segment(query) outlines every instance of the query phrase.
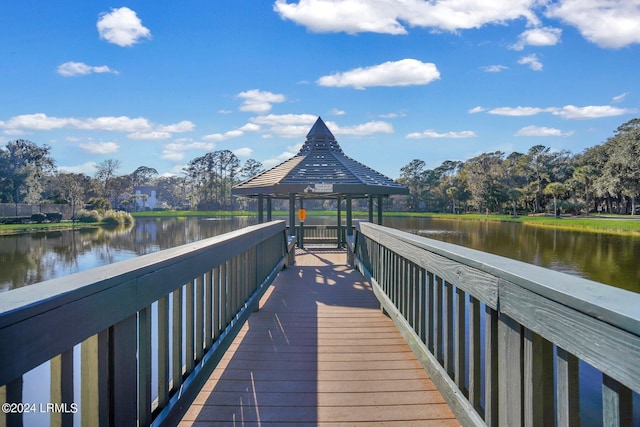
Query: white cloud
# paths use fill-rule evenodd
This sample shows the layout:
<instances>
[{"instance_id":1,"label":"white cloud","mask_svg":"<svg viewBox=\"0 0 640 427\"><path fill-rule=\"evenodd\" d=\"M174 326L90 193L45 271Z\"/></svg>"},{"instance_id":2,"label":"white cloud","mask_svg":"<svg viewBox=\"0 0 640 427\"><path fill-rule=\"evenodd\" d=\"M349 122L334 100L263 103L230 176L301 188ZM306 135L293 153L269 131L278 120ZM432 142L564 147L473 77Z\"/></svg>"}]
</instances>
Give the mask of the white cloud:
<instances>
[{"instance_id":1,"label":"white cloud","mask_svg":"<svg viewBox=\"0 0 640 427\"><path fill-rule=\"evenodd\" d=\"M232 151L234 154L239 157L246 158L250 157L254 151L254 150L248 147L243 147Z\"/></svg>"},{"instance_id":2,"label":"white cloud","mask_svg":"<svg viewBox=\"0 0 640 427\"><path fill-rule=\"evenodd\" d=\"M192 141L188 139L179 139L164 145L161 158L175 162L180 162L184 159L186 151L211 151L215 149L215 142L208 142Z\"/></svg>"},{"instance_id":3,"label":"white cloud","mask_svg":"<svg viewBox=\"0 0 640 427\"><path fill-rule=\"evenodd\" d=\"M552 46L558 44L562 34L562 30L558 28L548 27L542 27L540 28L535 28L524 31L519 37L518 41L512 48L519 51L524 49L525 46Z\"/></svg>"},{"instance_id":4,"label":"white cloud","mask_svg":"<svg viewBox=\"0 0 640 427\"><path fill-rule=\"evenodd\" d=\"M504 70L508 69L508 67L503 65L489 65L487 66L483 66L482 65L481 70L485 72L496 73L500 72Z\"/></svg>"},{"instance_id":5,"label":"white cloud","mask_svg":"<svg viewBox=\"0 0 640 427\"><path fill-rule=\"evenodd\" d=\"M156 131L137 131L127 135L130 139L139 140L157 140L168 139L172 137L172 134L168 132Z\"/></svg>"},{"instance_id":6,"label":"white cloud","mask_svg":"<svg viewBox=\"0 0 640 427\"><path fill-rule=\"evenodd\" d=\"M539 60L536 54L530 54L532 55L525 56L520 58L517 62L522 65L528 65L530 69L534 70L535 71L540 71L543 69L543 65Z\"/></svg>"},{"instance_id":7,"label":"white cloud","mask_svg":"<svg viewBox=\"0 0 640 427\"><path fill-rule=\"evenodd\" d=\"M97 163L93 161L89 161L82 164L66 166L64 165L57 166L57 169L62 172L69 173L83 173L87 175L92 175L96 172Z\"/></svg>"},{"instance_id":8,"label":"white cloud","mask_svg":"<svg viewBox=\"0 0 640 427\"><path fill-rule=\"evenodd\" d=\"M334 115L341 116L346 114L345 111L336 108L332 108L329 112L330 115Z\"/></svg>"},{"instance_id":9,"label":"white cloud","mask_svg":"<svg viewBox=\"0 0 640 427\"><path fill-rule=\"evenodd\" d=\"M317 120L317 116L308 114L290 114L278 115L271 114L267 115L263 115L251 118L250 120L253 125L260 125L263 132L268 132L262 136L267 138L270 133L275 134L281 137L292 138L304 137L308 132L311 126Z\"/></svg>"},{"instance_id":10,"label":"white cloud","mask_svg":"<svg viewBox=\"0 0 640 427\"><path fill-rule=\"evenodd\" d=\"M377 133L385 133L390 134L394 132L393 126L387 122L379 121L371 121L366 123L352 126L340 126L333 122L327 122L326 125L334 135L347 135L360 136L369 135Z\"/></svg>"},{"instance_id":11,"label":"white cloud","mask_svg":"<svg viewBox=\"0 0 640 427\"><path fill-rule=\"evenodd\" d=\"M106 65L100 66L93 66L80 62L67 62L58 66L57 73L65 77L71 77L81 75L87 75L93 73L106 73L119 74L118 70L113 70Z\"/></svg>"},{"instance_id":12,"label":"white cloud","mask_svg":"<svg viewBox=\"0 0 640 427\"><path fill-rule=\"evenodd\" d=\"M101 39L122 47L131 46L137 43L142 39L151 39L151 33L149 29L143 26L135 11L126 7L122 7L117 9L111 9L110 13L105 12L100 15L96 25Z\"/></svg>"},{"instance_id":13,"label":"white cloud","mask_svg":"<svg viewBox=\"0 0 640 427\"><path fill-rule=\"evenodd\" d=\"M486 111L486 108L485 108L481 106L476 106L476 107L469 109L468 112L470 114L475 114L480 113Z\"/></svg>"},{"instance_id":14,"label":"white cloud","mask_svg":"<svg viewBox=\"0 0 640 427\"><path fill-rule=\"evenodd\" d=\"M265 113L271 110L273 103L283 103L287 98L281 94L275 94L271 92L258 90L259 89L253 89L239 93L236 97L243 99L243 102L239 109L246 112Z\"/></svg>"},{"instance_id":15,"label":"white cloud","mask_svg":"<svg viewBox=\"0 0 640 427\"><path fill-rule=\"evenodd\" d=\"M140 117L132 118L125 116L106 116L93 118L51 117L43 113L36 113L11 117L8 121L0 121L0 127L10 131L46 131L58 129L71 129L95 131L127 132L130 139L166 139L171 137L173 133L186 132L193 130L195 126L191 121L185 121L168 125L154 125L148 119Z\"/></svg>"},{"instance_id":16,"label":"white cloud","mask_svg":"<svg viewBox=\"0 0 640 427\"><path fill-rule=\"evenodd\" d=\"M415 132L407 134L405 138L411 139L415 139L438 138L436 139L445 138L459 139L462 138L472 138L477 136L474 131L452 131L443 133L439 133L431 129L429 129L422 132Z\"/></svg>"},{"instance_id":17,"label":"white cloud","mask_svg":"<svg viewBox=\"0 0 640 427\"><path fill-rule=\"evenodd\" d=\"M616 116L633 113L634 110L615 107L607 105L578 107L571 105L567 105L562 107L548 107L544 108L534 107L501 107L488 110L489 114L509 116L531 116L546 112L567 119L591 119Z\"/></svg>"},{"instance_id":18,"label":"white cloud","mask_svg":"<svg viewBox=\"0 0 640 427\"><path fill-rule=\"evenodd\" d=\"M265 168L269 169L287 160L296 155L299 150L300 149L296 150L286 151L277 156L273 158L267 159L261 162Z\"/></svg>"},{"instance_id":19,"label":"white cloud","mask_svg":"<svg viewBox=\"0 0 640 427\"><path fill-rule=\"evenodd\" d=\"M352 70L321 77L318 79L317 83L322 86L339 87L351 86L357 89L363 89L367 87L380 86L399 86L424 85L440 78L440 74L434 63L424 63L415 59L404 59L395 62L391 61L381 64L368 67L357 68Z\"/></svg>"},{"instance_id":20,"label":"white cloud","mask_svg":"<svg viewBox=\"0 0 640 427\"><path fill-rule=\"evenodd\" d=\"M192 131L195 127L195 124L193 122L185 120L174 124L166 125L161 125L157 127L157 130L163 132L177 133L188 132Z\"/></svg>"},{"instance_id":21,"label":"white cloud","mask_svg":"<svg viewBox=\"0 0 640 427\"><path fill-rule=\"evenodd\" d=\"M630 93L626 92L619 95L613 97L611 102L614 103L619 103L623 101L625 97Z\"/></svg>"},{"instance_id":22,"label":"white cloud","mask_svg":"<svg viewBox=\"0 0 640 427\"><path fill-rule=\"evenodd\" d=\"M563 131L555 128L532 126L527 126L522 128L515 133L515 136L523 136L546 137L567 137L573 135L575 131Z\"/></svg>"},{"instance_id":23,"label":"white cloud","mask_svg":"<svg viewBox=\"0 0 640 427\"><path fill-rule=\"evenodd\" d=\"M400 111L398 112L394 112L382 114L381 113L378 117L386 119L390 119L400 117L406 117L407 115L408 114L404 111Z\"/></svg>"},{"instance_id":24,"label":"white cloud","mask_svg":"<svg viewBox=\"0 0 640 427\"><path fill-rule=\"evenodd\" d=\"M490 2L451 0L426 1L420 0L300 0L296 3L289 3L285 0L277 0L273 8L284 19L288 19L315 32L345 32L351 34L362 32L372 32L398 35L407 33L406 25L410 27L423 27L455 32L460 29L478 28L491 23L500 23L525 17L530 24L537 24L538 20L531 10L537 0L494 0Z\"/></svg>"},{"instance_id":25,"label":"white cloud","mask_svg":"<svg viewBox=\"0 0 640 427\"><path fill-rule=\"evenodd\" d=\"M212 141L221 141L225 140L239 137L245 134L242 130L232 130L224 133L219 133L209 134L202 137L203 140Z\"/></svg>"},{"instance_id":26,"label":"white cloud","mask_svg":"<svg viewBox=\"0 0 640 427\"><path fill-rule=\"evenodd\" d=\"M488 111L489 114L509 116L530 116L538 114L545 111L545 109L536 107L523 107L520 106L516 107L501 107L492 109Z\"/></svg>"},{"instance_id":27,"label":"white cloud","mask_svg":"<svg viewBox=\"0 0 640 427\"><path fill-rule=\"evenodd\" d=\"M114 142L88 142L79 144L79 146L83 151L94 154L108 154L117 152L119 148L118 144Z\"/></svg>"},{"instance_id":28,"label":"white cloud","mask_svg":"<svg viewBox=\"0 0 640 427\"><path fill-rule=\"evenodd\" d=\"M618 48L635 43L640 43L640 2L636 0L564 0L552 3L548 8L546 15L552 18L557 18L576 27L585 38L601 47L610 48Z\"/></svg>"},{"instance_id":29,"label":"white cloud","mask_svg":"<svg viewBox=\"0 0 640 427\"><path fill-rule=\"evenodd\" d=\"M566 119L592 119L597 118L617 116L633 112L631 110L606 105L598 106L591 106L579 107L571 105L568 105L563 107L553 109L552 114L559 116Z\"/></svg>"}]
</instances>

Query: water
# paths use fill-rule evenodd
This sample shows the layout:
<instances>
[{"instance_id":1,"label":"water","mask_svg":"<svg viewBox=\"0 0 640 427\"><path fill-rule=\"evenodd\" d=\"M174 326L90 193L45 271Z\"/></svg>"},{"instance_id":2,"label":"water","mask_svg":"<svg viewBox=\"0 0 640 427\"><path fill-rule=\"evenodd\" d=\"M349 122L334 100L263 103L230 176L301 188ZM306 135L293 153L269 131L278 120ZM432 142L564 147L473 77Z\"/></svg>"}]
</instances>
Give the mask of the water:
<instances>
[{"instance_id":1,"label":"water","mask_svg":"<svg viewBox=\"0 0 640 427\"><path fill-rule=\"evenodd\" d=\"M130 230L93 229L44 232L20 235L0 236L0 294L9 290L169 248L221 234L257 223L256 217L226 217L153 219L139 218ZM461 245L553 269L640 293L640 270L637 266L640 255L640 237L561 230L510 223L441 220L426 218L385 218L385 225L439 240ZM581 362L581 390L583 402L583 420L597 418L601 410L598 373ZM42 402L47 402L48 378L48 368L45 364L25 375L25 395ZM335 217L312 217L307 218L307 225L335 224ZM46 425L47 417L31 418L27 425ZM79 359L73 363L79 365Z\"/></svg>"},{"instance_id":2,"label":"water","mask_svg":"<svg viewBox=\"0 0 640 427\"><path fill-rule=\"evenodd\" d=\"M0 292L89 269L210 237L257 223L256 217L213 217L209 218L171 218L167 219L139 218L131 230L108 230L99 228L71 231L56 231L17 235L0 236ZM439 240L461 245L564 272L640 293L640 271L637 267L640 256L640 237L564 230L510 223L441 220L426 218L385 218L385 225ZM335 224L334 217L308 217L307 225Z\"/></svg>"}]
</instances>

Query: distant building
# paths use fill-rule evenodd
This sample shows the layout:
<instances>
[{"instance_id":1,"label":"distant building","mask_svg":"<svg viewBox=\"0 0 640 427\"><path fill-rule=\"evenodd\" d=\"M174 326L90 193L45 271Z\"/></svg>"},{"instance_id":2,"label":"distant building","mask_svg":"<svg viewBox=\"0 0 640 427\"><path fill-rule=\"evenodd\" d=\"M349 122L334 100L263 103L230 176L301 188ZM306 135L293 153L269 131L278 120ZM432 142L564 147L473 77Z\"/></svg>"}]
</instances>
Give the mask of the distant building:
<instances>
[{"instance_id":1,"label":"distant building","mask_svg":"<svg viewBox=\"0 0 640 427\"><path fill-rule=\"evenodd\" d=\"M152 186L134 186L134 194L136 206L136 210L152 210L156 208L158 203L156 195L156 187Z\"/></svg>"}]
</instances>

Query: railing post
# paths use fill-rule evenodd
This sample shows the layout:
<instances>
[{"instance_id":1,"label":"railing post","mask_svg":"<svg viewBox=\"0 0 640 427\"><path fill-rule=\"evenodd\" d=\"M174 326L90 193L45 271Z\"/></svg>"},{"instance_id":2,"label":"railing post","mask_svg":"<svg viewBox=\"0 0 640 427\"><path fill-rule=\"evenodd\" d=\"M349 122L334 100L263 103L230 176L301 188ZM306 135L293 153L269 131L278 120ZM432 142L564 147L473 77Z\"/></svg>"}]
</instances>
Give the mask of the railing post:
<instances>
[{"instance_id":1,"label":"railing post","mask_svg":"<svg viewBox=\"0 0 640 427\"><path fill-rule=\"evenodd\" d=\"M50 399L52 403L66 405L66 410L62 412L52 412L50 415L50 421L52 426L73 426L73 414L71 406L74 402L73 391L73 348L72 348L55 357L51 361L51 368Z\"/></svg>"},{"instance_id":2,"label":"railing post","mask_svg":"<svg viewBox=\"0 0 640 427\"><path fill-rule=\"evenodd\" d=\"M505 314L499 314L498 323L498 398L499 424L502 426L517 427L523 425L522 388L522 328L520 324Z\"/></svg>"},{"instance_id":3,"label":"railing post","mask_svg":"<svg viewBox=\"0 0 640 427\"><path fill-rule=\"evenodd\" d=\"M109 330L105 330L95 335L90 337L81 343L81 402L82 406L81 415L81 425L87 425L105 427L109 424L109 338Z\"/></svg>"},{"instance_id":4,"label":"railing post","mask_svg":"<svg viewBox=\"0 0 640 427\"><path fill-rule=\"evenodd\" d=\"M137 426L138 382L136 349L137 339L137 315L135 314L121 321L110 328L111 341L110 350L110 368L109 372L110 380L110 414L111 424L118 426Z\"/></svg>"}]
</instances>

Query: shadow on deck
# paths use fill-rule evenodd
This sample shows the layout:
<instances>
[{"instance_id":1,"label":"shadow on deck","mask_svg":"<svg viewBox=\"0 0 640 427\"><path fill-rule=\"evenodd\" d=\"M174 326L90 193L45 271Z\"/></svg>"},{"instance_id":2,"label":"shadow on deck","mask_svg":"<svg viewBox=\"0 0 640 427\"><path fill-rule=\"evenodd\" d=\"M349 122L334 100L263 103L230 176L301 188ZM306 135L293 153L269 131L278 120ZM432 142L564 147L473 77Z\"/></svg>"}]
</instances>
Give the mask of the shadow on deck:
<instances>
[{"instance_id":1,"label":"shadow on deck","mask_svg":"<svg viewBox=\"0 0 640 427\"><path fill-rule=\"evenodd\" d=\"M360 273L346 266L346 251L332 249L313 249L308 251L298 250L295 265L281 272L260 303L260 310L252 314L211 376L179 424L183 426L212 425L352 425L362 423L380 423L386 425L459 425L454 415L390 319L383 314L370 286Z\"/></svg>"}]
</instances>

